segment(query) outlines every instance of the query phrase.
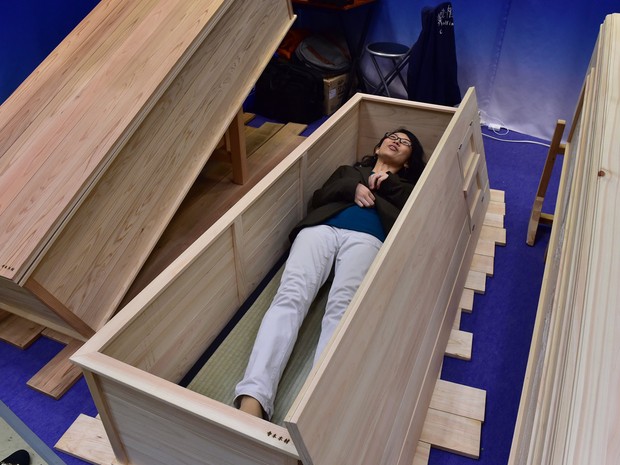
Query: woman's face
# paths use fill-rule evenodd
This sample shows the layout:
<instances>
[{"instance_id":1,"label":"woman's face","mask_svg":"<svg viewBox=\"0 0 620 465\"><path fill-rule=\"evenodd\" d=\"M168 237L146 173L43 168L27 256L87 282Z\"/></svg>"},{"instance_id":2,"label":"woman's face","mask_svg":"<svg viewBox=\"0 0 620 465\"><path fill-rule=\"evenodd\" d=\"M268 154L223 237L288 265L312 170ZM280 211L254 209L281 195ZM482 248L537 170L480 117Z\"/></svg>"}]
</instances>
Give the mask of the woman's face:
<instances>
[{"instance_id":1,"label":"woman's face","mask_svg":"<svg viewBox=\"0 0 620 465\"><path fill-rule=\"evenodd\" d=\"M407 135L399 132L394 132L385 137L375 152L379 159L385 162L396 166L403 167L410 157L412 153L411 141Z\"/></svg>"}]
</instances>

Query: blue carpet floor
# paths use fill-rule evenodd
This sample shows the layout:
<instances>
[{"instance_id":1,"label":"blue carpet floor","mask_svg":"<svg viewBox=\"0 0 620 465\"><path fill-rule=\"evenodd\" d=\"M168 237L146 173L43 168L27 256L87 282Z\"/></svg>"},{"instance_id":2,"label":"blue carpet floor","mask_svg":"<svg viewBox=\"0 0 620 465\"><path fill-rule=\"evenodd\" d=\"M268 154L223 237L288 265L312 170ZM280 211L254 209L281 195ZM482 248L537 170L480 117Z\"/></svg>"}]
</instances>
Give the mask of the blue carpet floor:
<instances>
[{"instance_id":1,"label":"blue carpet floor","mask_svg":"<svg viewBox=\"0 0 620 465\"><path fill-rule=\"evenodd\" d=\"M482 451L479 461L432 449L430 465L451 465L475 463L482 465L502 465L507 461L527 359L544 264L544 256L549 234L549 229L541 226L535 247L526 246L525 241L530 211L547 151L546 147L534 144L501 142L485 136L484 143L492 188L505 191L507 212L505 221L507 232L507 246L497 248L494 277L487 279L487 293L475 297L473 314L462 316L461 329L474 333L474 340L472 360L468 362L445 358L442 378L487 390L487 404L486 419L482 431ZM24 352L0 341L0 371L4 380L0 385L0 399L51 449L81 412L93 417L97 413L83 378L58 401L27 388L26 382L62 348L60 344L45 338L41 338ZM58 452L58 457L68 465L83 465L85 462ZM556 169L549 191L549 198L555 198L559 168ZM531 139L520 134L511 133L500 137L506 139ZM543 210L553 212L553 201L545 204ZM494 135L485 129L484 133Z\"/></svg>"},{"instance_id":2,"label":"blue carpet floor","mask_svg":"<svg viewBox=\"0 0 620 465\"><path fill-rule=\"evenodd\" d=\"M11 434L14 438L7 438L6 444L0 444L0 451L3 451L0 457L6 457L19 449L26 449L30 455L32 464L43 463L47 465L63 465L63 461L36 435L0 400L0 419L12 430Z\"/></svg>"}]
</instances>

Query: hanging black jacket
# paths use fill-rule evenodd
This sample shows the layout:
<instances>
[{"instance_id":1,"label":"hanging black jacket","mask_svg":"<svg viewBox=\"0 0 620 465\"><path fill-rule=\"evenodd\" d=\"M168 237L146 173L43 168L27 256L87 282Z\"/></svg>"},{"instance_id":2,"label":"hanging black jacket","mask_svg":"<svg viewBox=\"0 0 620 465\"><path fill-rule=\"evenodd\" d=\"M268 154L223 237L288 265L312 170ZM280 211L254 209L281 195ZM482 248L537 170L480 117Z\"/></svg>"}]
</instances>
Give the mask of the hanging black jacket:
<instances>
[{"instance_id":1,"label":"hanging black jacket","mask_svg":"<svg viewBox=\"0 0 620 465\"><path fill-rule=\"evenodd\" d=\"M452 106L459 104L461 100L461 95L457 80L457 64L452 6L450 2L445 2L433 8L425 7L422 11L422 29L418 39L413 46L409 60L407 76L408 98L415 101Z\"/></svg>"}]
</instances>

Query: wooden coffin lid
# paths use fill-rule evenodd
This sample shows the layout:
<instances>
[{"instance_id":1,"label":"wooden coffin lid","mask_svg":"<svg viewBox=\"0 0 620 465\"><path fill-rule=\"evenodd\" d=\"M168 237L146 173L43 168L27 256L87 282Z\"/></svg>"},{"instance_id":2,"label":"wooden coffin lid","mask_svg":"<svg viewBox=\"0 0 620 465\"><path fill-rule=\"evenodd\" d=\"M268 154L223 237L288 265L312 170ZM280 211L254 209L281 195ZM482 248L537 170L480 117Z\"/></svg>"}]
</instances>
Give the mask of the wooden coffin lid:
<instances>
[{"instance_id":1,"label":"wooden coffin lid","mask_svg":"<svg viewBox=\"0 0 620 465\"><path fill-rule=\"evenodd\" d=\"M201 0L189 2L181 0L143 0L132 2L117 0L103 0L21 85L0 108L0 275L16 282L24 280L32 263L58 232L182 68L218 20L232 4L232 0Z\"/></svg>"}]
</instances>

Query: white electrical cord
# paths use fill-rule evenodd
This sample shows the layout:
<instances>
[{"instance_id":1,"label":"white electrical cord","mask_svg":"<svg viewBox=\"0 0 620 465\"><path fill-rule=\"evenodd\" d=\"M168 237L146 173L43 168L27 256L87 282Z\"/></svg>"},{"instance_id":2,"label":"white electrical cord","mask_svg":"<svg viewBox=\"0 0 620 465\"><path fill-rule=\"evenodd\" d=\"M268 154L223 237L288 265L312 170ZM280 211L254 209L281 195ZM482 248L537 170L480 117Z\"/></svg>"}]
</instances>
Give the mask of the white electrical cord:
<instances>
[{"instance_id":1,"label":"white electrical cord","mask_svg":"<svg viewBox=\"0 0 620 465\"><path fill-rule=\"evenodd\" d=\"M485 126L499 136L504 136L510 133L509 129L505 126L501 120L494 118L497 122L492 123L486 121L489 118L485 118L485 120L481 120L481 126ZM505 139L486 134L481 134L485 137L502 142L519 143L527 143L536 145L540 145L548 148L551 145L542 142L530 140L515 140ZM485 112L480 109L480 115L482 116ZM501 132L503 130L506 132Z\"/></svg>"}]
</instances>

